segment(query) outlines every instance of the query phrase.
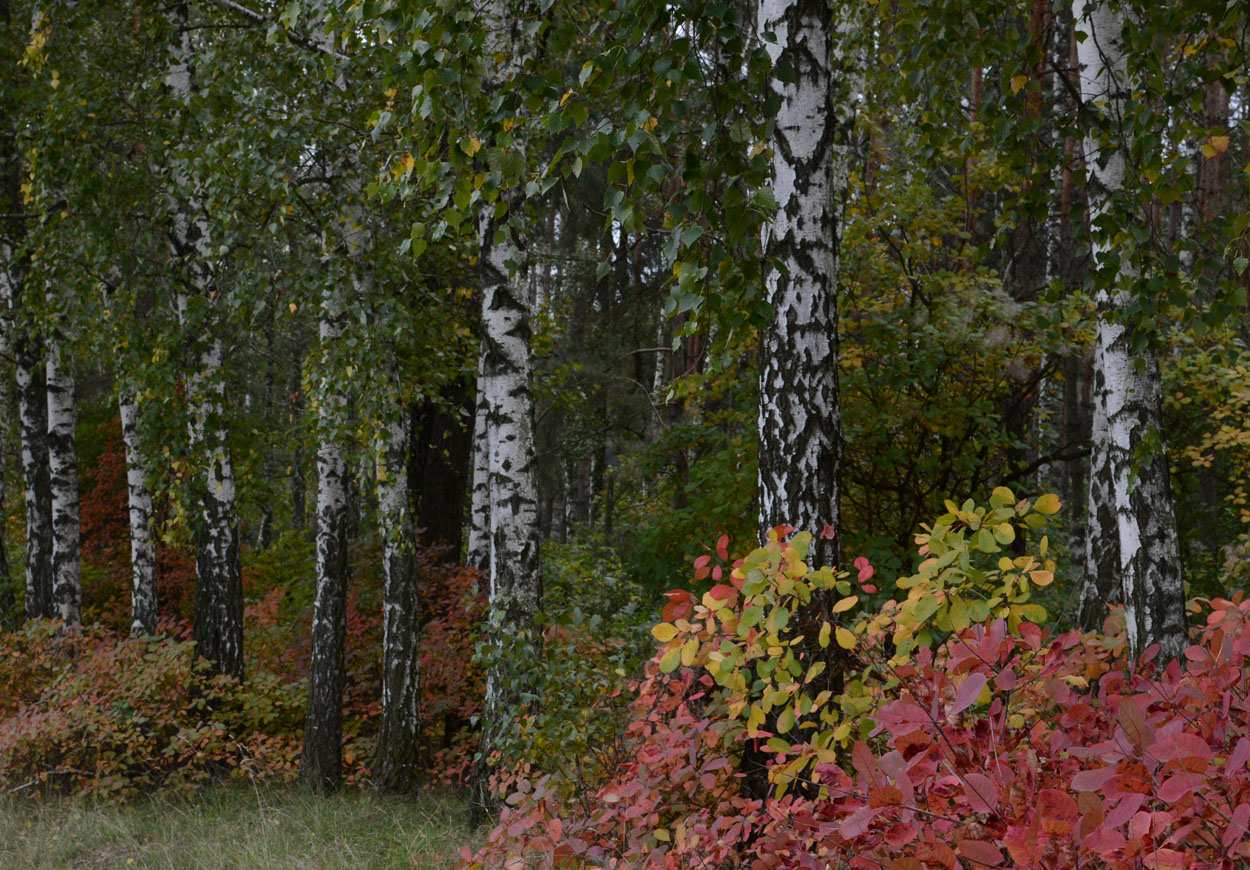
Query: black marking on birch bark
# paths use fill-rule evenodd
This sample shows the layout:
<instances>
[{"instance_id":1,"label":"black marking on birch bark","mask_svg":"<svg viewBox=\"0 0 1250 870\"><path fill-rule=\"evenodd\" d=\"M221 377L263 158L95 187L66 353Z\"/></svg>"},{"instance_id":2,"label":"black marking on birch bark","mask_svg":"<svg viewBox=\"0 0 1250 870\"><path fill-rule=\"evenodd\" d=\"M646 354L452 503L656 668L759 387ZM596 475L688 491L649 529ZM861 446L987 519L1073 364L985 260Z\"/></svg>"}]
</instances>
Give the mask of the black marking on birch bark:
<instances>
[{"instance_id":1,"label":"black marking on birch bark","mask_svg":"<svg viewBox=\"0 0 1250 870\"><path fill-rule=\"evenodd\" d=\"M52 497L52 517L53 545L52 553L53 597L56 614L69 630L81 626L81 573L80 522L77 457L75 439L75 383L70 363L64 354L60 335L54 334L48 347L47 368L49 479Z\"/></svg>"}]
</instances>

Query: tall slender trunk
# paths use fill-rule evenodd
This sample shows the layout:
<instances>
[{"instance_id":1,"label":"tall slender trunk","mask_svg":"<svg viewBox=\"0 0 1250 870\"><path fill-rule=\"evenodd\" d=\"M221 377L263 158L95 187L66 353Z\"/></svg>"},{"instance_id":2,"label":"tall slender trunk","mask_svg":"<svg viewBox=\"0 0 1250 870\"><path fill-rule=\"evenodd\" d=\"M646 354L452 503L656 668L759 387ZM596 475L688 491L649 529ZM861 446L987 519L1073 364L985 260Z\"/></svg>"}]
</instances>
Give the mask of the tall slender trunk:
<instances>
[{"instance_id":1,"label":"tall slender trunk","mask_svg":"<svg viewBox=\"0 0 1250 870\"><path fill-rule=\"evenodd\" d=\"M1094 409L1085 583L1080 596L1080 621L1088 629L1101 624L1107 603L1123 603L1130 651L1135 654L1159 642L1163 661L1179 658L1187 642L1185 607L1176 528L1162 429L1162 393L1158 362L1153 350L1133 351L1131 332L1123 321L1140 277L1098 223L1124 188L1128 142L1116 142L1120 116L1132 90L1119 42L1126 23L1121 12L1095 0L1077 0L1073 8L1078 27L1088 35L1079 47L1082 98L1088 106L1099 105L1110 128L1087 139L1089 216L1093 234L1091 247L1099 286L1096 296L1098 312L1093 381ZM1153 445L1152 455L1137 458L1141 445Z\"/></svg>"},{"instance_id":2,"label":"tall slender trunk","mask_svg":"<svg viewBox=\"0 0 1250 870\"><path fill-rule=\"evenodd\" d=\"M144 447L139 433L138 408L135 390L124 389L119 396L119 407L126 460L131 561L132 622L130 632L132 636L155 635L157 624L157 578L155 545L152 529L152 520L154 511L152 491L149 487Z\"/></svg>"},{"instance_id":3,"label":"tall slender trunk","mask_svg":"<svg viewBox=\"0 0 1250 870\"><path fill-rule=\"evenodd\" d=\"M531 348L531 305L527 277L529 262L524 238L494 215L494 205L485 203L479 216L479 280L483 337L482 367L479 390L486 403L485 419L488 432L490 525L489 586L491 642L503 651L487 672L479 751L484 762L473 771L472 800L479 812L497 806L488 786L487 768L500 738L509 729L521 697L506 672L507 665L535 652L534 620L542 599L535 461L533 375ZM486 11L486 61L498 64L488 86L503 92L520 73L523 48L522 22L513 15L507 0L491 0ZM501 194L513 221L521 217L526 204L520 190L512 187ZM519 140L513 144L524 154L525 141Z\"/></svg>"},{"instance_id":4,"label":"tall slender trunk","mask_svg":"<svg viewBox=\"0 0 1250 870\"><path fill-rule=\"evenodd\" d=\"M53 593L52 552L53 547L52 498L49 463L46 370L39 357L38 346L29 335L19 336L19 345L15 355L21 441L21 456L25 488L24 500L27 532L25 583L25 613L27 618L52 618L56 615Z\"/></svg>"},{"instance_id":5,"label":"tall slender trunk","mask_svg":"<svg viewBox=\"0 0 1250 870\"><path fill-rule=\"evenodd\" d=\"M344 294L337 288L327 288L323 296L319 331L322 351L321 394L318 405L319 443L317 454L318 485L317 492L316 584L312 630L312 654L309 673L309 693L300 776L306 788L327 792L338 787L341 775L342 697L345 680L346 597L348 574L347 530L348 524L348 466L343 439L347 401L338 385L341 377L332 362L345 325Z\"/></svg>"},{"instance_id":6,"label":"tall slender trunk","mask_svg":"<svg viewBox=\"0 0 1250 870\"><path fill-rule=\"evenodd\" d=\"M416 787L420 772L419 664L420 606L414 547L415 535L411 515L407 472L408 422L402 408L396 407L397 416L380 431L377 445L377 490L384 544L383 555L384 582L383 599L384 630L382 711L374 780L383 791L408 792Z\"/></svg>"},{"instance_id":7,"label":"tall slender trunk","mask_svg":"<svg viewBox=\"0 0 1250 870\"><path fill-rule=\"evenodd\" d=\"M195 302L181 291L176 300L182 328L192 331L195 371L187 378L187 397L190 408L188 427L191 450L203 464L205 483L197 531L196 558L197 584L193 636L196 654L208 660L216 672L241 679L243 672L242 587L235 513L236 491L224 414L223 344L210 325L214 317L212 306L216 294L213 253L202 194L189 179L176 173L173 180L178 191L171 205L170 247L174 260L182 267L185 283L195 291ZM168 11L175 38L167 80L176 99L183 104L192 99L195 52L192 40L193 27L187 2L177 2Z\"/></svg>"},{"instance_id":8,"label":"tall slender trunk","mask_svg":"<svg viewBox=\"0 0 1250 870\"><path fill-rule=\"evenodd\" d=\"M56 614L68 629L81 626L81 538L75 427L76 422L75 383L71 363L65 353L61 336L55 334L48 343L46 367L49 460L53 540L52 554L53 596Z\"/></svg>"},{"instance_id":9,"label":"tall slender trunk","mask_svg":"<svg viewBox=\"0 0 1250 870\"><path fill-rule=\"evenodd\" d=\"M491 514L490 491L490 427L487 419L488 407L484 374L486 347L484 340L479 356L479 370L473 434L473 465L469 530L467 542L466 563L484 573L490 569L490 532Z\"/></svg>"},{"instance_id":10,"label":"tall slender trunk","mask_svg":"<svg viewBox=\"0 0 1250 870\"><path fill-rule=\"evenodd\" d=\"M764 254L780 266L766 270L765 291L775 317L762 333L759 385L759 524L761 536L776 525L791 525L815 534L809 558L813 566L836 565L841 453L841 425L838 394L837 297L841 216L849 169L847 150L852 116L848 105L834 106L848 84L834 78L843 53L831 23L832 13L826 0L761 0L758 9L758 30L777 33L777 42L766 44L775 66L787 65L796 72L791 83L775 77L770 87L781 100L771 144L777 215L764 232ZM820 535L829 526L836 537Z\"/></svg>"},{"instance_id":11,"label":"tall slender trunk","mask_svg":"<svg viewBox=\"0 0 1250 870\"><path fill-rule=\"evenodd\" d=\"M24 489L26 529L24 608L26 619L49 618L55 616L52 586L52 503L48 460L46 375L42 344L24 309L25 281L29 263L21 247L25 238L25 223L20 216L25 208L20 189L22 175L20 157L12 131L4 129L0 154L0 181L3 185L2 207L10 214L0 235L0 311L5 343L14 360L18 397L18 414Z\"/></svg>"},{"instance_id":12,"label":"tall slender trunk","mask_svg":"<svg viewBox=\"0 0 1250 870\"><path fill-rule=\"evenodd\" d=\"M16 608L16 593L9 563L3 527L0 525L0 630L11 628ZM10 434L11 412L9 382L0 377L0 506L7 504L7 472L9 461L8 449ZM9 353L5 336L0 336L0 357ZM7 319L0 306L0 333L7 329ZM1 307L4 301L0 300Z\"/></svg>"}]
</instances>

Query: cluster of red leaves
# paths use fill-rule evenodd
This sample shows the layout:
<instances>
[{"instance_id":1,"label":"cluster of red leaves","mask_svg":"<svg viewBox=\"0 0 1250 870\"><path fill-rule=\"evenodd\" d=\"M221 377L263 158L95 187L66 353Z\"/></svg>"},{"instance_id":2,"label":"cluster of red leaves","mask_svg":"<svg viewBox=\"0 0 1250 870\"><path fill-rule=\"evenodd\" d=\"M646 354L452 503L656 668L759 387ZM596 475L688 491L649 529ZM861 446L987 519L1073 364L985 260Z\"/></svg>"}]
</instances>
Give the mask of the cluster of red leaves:
<instances>
[{"instance_id":1,"label":"cluster of red leaves","mask_svg":"<svg viewBox=\"0 0 1250 870\"><path fill-rule=\"evenodd\" d=\"M131 618L131 565L128 500L125 457L119 419L113 418L99 428L95 435L100 441L100 451L90 468L84 468L80 509L84 579L84 621L89 624L102 624L117 631L128 631ZM163 629L176 631L178 637L189 637L189 628L194 606L195 568L191 555L157 541L158 597Z\"/></svg>"},{"instance_id":2,"label":"cluster of red leaves","mask_svg":"<svg viewBox=\"0 0 1250 870\"><path fill-rule=\"evenodd\" d=\"M20 631L0 635L0 685L7 687L0 704L0 781L9 790L34 794L51 790L121 797L156 788L189 787L219 775L246 775L282 781L294 775L299 757L299 732L305 703L303 690L262 674L241 683L209 675L204 661L194 661L190 642L163 638L128 639L106 629L88 628L69 634L59 634L55 623L35 622Z\"/></svg>"},{"instance_id":3,"label":"cluster of red leaves","mask_svg":"<svg viewBox=\"0 0 1250 870\"><path fill-rule=\"evenodd\" d=\"M1012 635L1001 621L970 627L935 652L923 651L911 663L891 665L880 646L866 643L862 655L878 654L883 676L871 737L840 754L819 753L808 778L780 800L749 802L739 795L734 767L743 745L723 746L720 735L739 733L701 712L714 689L708 676L688 667L660 677L654 660L639 692L629 736L639 759L582 801L552 799L557 790L544 780L517 790L485 847L465 862L477 867L554 866L563 859L587 857L600 867L862 868L866 870L954 870L958 868L1067 868L1231 870L1250 860L1250 684L1250 601L1210 601L1207 624L1182 660L1160 668L1151 649L1137 663L1124 661L1122 638L1067 633L1057 638L1026 622ZM771 762L775 770L792 758L778 752Z\"/></svg>"},{"instance_id":4,"label":"cluster of red leaves","mask_svg":"<svg viewBox=\"0 0 1250 870\"><path fill-rule=\"evenodd\" d=\"M444 561L445 549L432 548L418 552L418 571L421 581L421 601L423 624L420 650L421 706L424 739L427 749L427 771L432 784L444 786L465 785L477 744L476 733L469 728L471 718L480 715L484 689L484 674L472 661L488 604L481 577L472 569Z\"/></svg>"}]
</instances>

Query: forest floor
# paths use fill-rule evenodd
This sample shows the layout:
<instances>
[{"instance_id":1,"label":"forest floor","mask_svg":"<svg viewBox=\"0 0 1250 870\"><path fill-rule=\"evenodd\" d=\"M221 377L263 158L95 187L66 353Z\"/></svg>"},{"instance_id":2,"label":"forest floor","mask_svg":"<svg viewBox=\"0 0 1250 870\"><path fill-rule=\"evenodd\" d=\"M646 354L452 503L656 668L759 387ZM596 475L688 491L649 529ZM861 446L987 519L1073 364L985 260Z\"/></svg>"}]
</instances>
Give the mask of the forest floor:
<instances>
[{"instance_id":1,"label":"forest floor","mask_svg":"<svg viewBox=\"0 0 1250 870\"><path fill-rule=\"evenodd\" d=\"M441 870L454 868L459 847L482 839L466 822L466 799L457 793L423 793L411 799L389 798L367 792L347 791L325 799L292 790L223 787L175 797L159 796L120 806L82 800L43 801L0 796L0 869L53 868L208 870L212 868L264 868L270 870L415 867Z\"/></svg>"}]
</instances>

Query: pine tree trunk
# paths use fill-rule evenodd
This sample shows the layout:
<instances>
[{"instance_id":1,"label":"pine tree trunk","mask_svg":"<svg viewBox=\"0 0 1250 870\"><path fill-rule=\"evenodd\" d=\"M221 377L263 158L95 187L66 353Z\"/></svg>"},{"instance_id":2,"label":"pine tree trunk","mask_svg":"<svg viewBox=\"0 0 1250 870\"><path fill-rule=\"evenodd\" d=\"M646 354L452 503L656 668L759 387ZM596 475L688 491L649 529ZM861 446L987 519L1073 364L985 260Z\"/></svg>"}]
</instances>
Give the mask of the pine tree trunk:
<instances>
[{"instance_id":1,"label":"pine tree trunk","mask_svg":"<svg viewBox=\"0 0 1250 870\"><path fill-rule=\"evenodd\" d=\"M154 635L157 627L157 588L156 557L152 526L154 509L153 498L148 482L145 456L138 426L138 406L133 390L124 390L118 398L126 460L131 554L132 620L130 632L132 636Z\"/></svg>"},{"instance_id":2,"label":"pine tree trunk","mask_svg":"<svg viewBox=\"0 0 1250 870\"><path fill-rule=\"evenodd\" d=\"M1114 142L1121 112L1131 90L1119 44L1125 20L1106 4L1077 0L1074 9L1078 28L1088 35L1079 47L1082 98L1088 106L1100 105L1111 128L1111 144L1104 148L1096 134L1087 141L1090 225L1093 229L1092 254L1100 285L1096 295L1098 314L1093 381L1093 422L1085 586L1081 591L1080 620L1086 629L1100 626L1108 603L1123 603L1130 651L1135 655L1159 642L1163 662L1179 657L1187 643L1185 605L1174 513L1162 433L1162 393L1158 362L1152 350L1134 351L1123 317L1132 300L1132 286L1141 278L1096 226L1111 206L1110 201L1123 190L1128 142ZM1142 444L1153 444L1154 454L1139 462L1134 453Z\"/></svg>"},{"instance_id":3,"label":"pine tree trunk","mask_svg":"<svg viewBox=\"0 0 1250 870\"><path fill-rule=\"evenodd\" d=\"M374 776L377 786L384 791L409 792L416 788L420 772L419 663L420 607L414 548L415 532L411 519L406 463L408 440L407 424L401 409L397 408L399 416L386 426L378 442L378 497L384 542L383 562L384 574L383 607L384 625L382 711Z\"/></svg>"},{"instance_id":4,"label":"pine tree trunk","mask_svg":"<svg viewBox=\"0 0 1250 870\"><path fill-rule=\"evenodd\" d=\"M346 598L348 575L347 529L348 525L348 465L342 438L347 427L345 419L346 399L337 385L340 375L329 362L343 331L345 316L342 293L328 288L323 297L320 330L323 369L318 410L320 437L318 452L316 587L312 631L312 656L309 672L309 693L300 776L307 789L330 792L338 787L341 775L342 699L345 677Z\"/></svg>"},{"instance_id":5,"label":"pine tree trunk","mask_svg":"<svg viewBox=\"0 0 1250 870\"><path fill-rule=\"evenodd\" d=\"M758 10L758 31L777 33L777 43L765 43L775 66L788 65L796 72L790 84L774 77L771 89L781 100L771 143L777 214L764 233L764 254L782 267L767 269L765 288L775 318L762 332L759 386L759 524L762 537L776 525L790 525L815 535L809 559L813 567L837 564L837 540L820 535L826 527L838 532L841 429L838 393L837 280L841 213L848 177L848 161L844 144L849 140L850 112L835 110L834 99L844 86L834 78L836 46L829 4L823 0L761 0Z\"/></svg>"},{"instance_id":6,"label":"pine tree trunk","mask_svg":"<svg viewBox=\"0 0 1250 870\"><path fill-rule=\"evenodd\" d=\"M48 423L48 440L53 536L52 558L53 596L56 614L66 627L72 629L81 626L81 539L75 426L76 420L75 383L71 365L64 353L60 336L54 336L48 345L46 372Z\"/></svg>"}]
</instances>

